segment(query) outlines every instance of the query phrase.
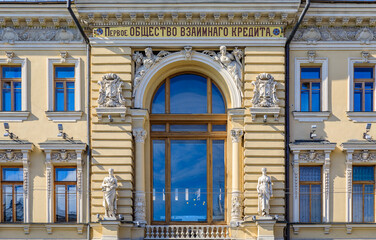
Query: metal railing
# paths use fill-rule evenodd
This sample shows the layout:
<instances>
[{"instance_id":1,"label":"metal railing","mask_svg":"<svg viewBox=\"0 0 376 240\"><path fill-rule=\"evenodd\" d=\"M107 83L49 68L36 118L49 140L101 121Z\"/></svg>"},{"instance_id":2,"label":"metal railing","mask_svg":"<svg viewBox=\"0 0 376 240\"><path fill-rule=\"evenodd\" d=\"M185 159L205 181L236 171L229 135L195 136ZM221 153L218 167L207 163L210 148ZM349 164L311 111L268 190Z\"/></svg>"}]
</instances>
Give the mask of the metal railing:
<instances>
[{"instance_id":1,"label":"metal railing","mask_svg":"<svg viewBox=\"0 0 376 240\"><path fill-rule=\"evenodd\" d=\"M219 225L147 225L146 228L145 239L231 239L229 232L229 226Z\"/></svg>"}]
</instances>

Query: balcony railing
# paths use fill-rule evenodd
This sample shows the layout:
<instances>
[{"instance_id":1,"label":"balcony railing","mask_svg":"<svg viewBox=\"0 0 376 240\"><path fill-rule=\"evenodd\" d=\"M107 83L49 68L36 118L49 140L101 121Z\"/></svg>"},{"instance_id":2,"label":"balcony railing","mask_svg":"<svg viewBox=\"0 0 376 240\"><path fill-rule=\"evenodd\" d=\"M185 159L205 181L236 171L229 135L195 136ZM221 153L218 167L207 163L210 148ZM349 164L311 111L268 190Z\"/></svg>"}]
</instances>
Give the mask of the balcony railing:
<instances>
[{"instance_id":1,"label":"balcony railing","mask_svg":"<svg viewBox=\"0 0 376 240\"><path fill-rule=\"evenodd\" d=\"M217 225L147 225L146 228L146 235L145 239L231 239L229 232L229 226Z\"/></svg>"}]
</instances>

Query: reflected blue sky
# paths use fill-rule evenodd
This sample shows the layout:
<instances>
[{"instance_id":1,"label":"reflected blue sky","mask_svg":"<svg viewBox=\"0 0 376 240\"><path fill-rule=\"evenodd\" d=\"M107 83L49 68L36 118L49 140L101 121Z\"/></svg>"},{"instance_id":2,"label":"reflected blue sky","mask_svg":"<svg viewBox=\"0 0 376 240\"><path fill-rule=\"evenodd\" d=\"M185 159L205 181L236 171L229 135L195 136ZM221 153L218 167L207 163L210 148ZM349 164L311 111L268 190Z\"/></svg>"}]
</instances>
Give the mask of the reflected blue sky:
<instances>
[{"instance_id":1,"label":"reflected blue sky","mask_svg":"<svg viewBox=\"0 0 376 240\"><path fill-rule=\"evenodd\" d=\"M76 169L74 168L56 168L55 171L55 177L56 181L76 181Z\"/></svg>"},{"instance_id":2,"label":"reflected blue sky","mask_svg":"<svg viewBox=\"0 0 376 240\"><path fill-rule=\"evenodd\" d=\"M4 181L23 181L23 169L21 168L3 168L2 179Z\"/></svg>"}]
</instances>

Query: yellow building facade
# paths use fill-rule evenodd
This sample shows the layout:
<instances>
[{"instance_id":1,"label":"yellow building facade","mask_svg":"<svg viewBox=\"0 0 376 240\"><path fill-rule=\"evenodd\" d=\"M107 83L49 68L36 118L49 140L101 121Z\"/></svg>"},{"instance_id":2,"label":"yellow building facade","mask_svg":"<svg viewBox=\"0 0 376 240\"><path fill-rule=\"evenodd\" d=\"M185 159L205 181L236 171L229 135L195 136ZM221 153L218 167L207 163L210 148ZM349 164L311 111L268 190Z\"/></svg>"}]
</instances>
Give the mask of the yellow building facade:
<instances>
[{"instance_id":1,"label":"yellow building facade","mask_svg":"<svg viewBox=\"0 0 376 240\"><path fill-rule=\"evenodd\" d=\"M69 1L34 2L0 1L0 60L1 102L0 121L4 123L4 136L0 141L1 218L0 239L281 239L372 239L374 235L374 166L376 146L372 139L373 129L367 123L375 122L374 109L375 60L372 55L376 5L367 3L329 3L292 0L237 1L120 1L78 0L73 3Z\"/></svg>"}]
</instances>

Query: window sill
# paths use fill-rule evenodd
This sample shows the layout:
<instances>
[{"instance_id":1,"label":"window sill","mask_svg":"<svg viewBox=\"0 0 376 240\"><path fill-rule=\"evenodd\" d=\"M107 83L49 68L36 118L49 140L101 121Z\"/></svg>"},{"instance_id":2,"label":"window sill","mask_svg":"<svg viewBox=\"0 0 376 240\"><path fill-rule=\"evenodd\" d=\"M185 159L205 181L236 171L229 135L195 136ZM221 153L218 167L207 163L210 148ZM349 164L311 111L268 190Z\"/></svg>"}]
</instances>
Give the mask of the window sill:
<instances>
[{"instance_id":1,"label":"window sill","mask_svg":"<svg viewBox=\"0 0 376 240\"><path fill-rule=\"evenodd\" d=\"M330 113L329 111L321 112L302 112L294 111L293 113L292 111L295 120L297 120L300 122L322 122L329 119Z\"/></svg>"},{"instance_id":2,"label":"window sill","mask_svg":"<svg viewBox=\"0 0 376 240\"><path fill-rule=\"evenodd\" d=\"M307 228L310 229L315 228L319 228L323 229L323 230L325 234L329 234L329 233L331 226L330 224L320 223L310 223L306 224L294 224L292 225L293 229L293 233L296 235L300 234L299 233L299 230L303 228Z\"/></svg>"},{"instance_id":3,"label":"window sill","mask_svg":"<svg viewBox=\"0 0 376 240\"><path fill-rule=\"evenodd\" d=\"M46 115L50 121L57 122L77 122L77 120L80 120L83 114L84 113L80 111L64 112L58 112L46 111Z\"/></svg>"},{"instance_id":4,"label":"window sill","mask_svg":"<svg viewBox=\"0 0 376 240\"><path fill-rule=\"evenodd\" d=\"M376 122L376 112L354 112L351 111L347 112L347 117L351 120L355 122Z\"/></svg>"},{"instance_id":5,"label":"window sill","mask_svg":"<svg viewBox=\"0 0 376 240\"><path fill-rule=\"evenodd\" d=\"M26 120L30 114L30 112L22 111L18 111L12 112L2 111L4 112L0 112L0 122L22 122Z\"/></svg>"}]
</instances>

